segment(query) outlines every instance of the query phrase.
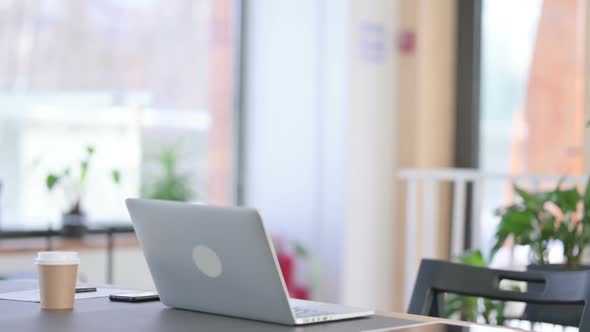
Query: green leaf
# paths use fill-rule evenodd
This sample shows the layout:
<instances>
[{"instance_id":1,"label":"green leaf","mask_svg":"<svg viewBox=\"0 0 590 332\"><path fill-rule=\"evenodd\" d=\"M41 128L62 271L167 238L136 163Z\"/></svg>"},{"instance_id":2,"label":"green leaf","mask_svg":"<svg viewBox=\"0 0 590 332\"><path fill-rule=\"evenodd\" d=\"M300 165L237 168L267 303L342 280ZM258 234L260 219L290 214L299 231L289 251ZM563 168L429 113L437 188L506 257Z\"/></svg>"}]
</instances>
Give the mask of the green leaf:
<instances>
[{"instance_id":1,"label":"green leaf","mask_svg":"<svg viewBox=\"0 0 590 332\"><path fill-rule=\"evenodd\" d=\"M85 160L81 162L81 170L80 179L80 183L83 183L85 180L88 174L89 161Z\"/></svg>"},{"instance_id":2,"label":"green leaf","mask_svg":"<svg viewBox=\"0 0 590 332\"><path fill-rule=\"evenodd\" d=\"M507 238L511 235L514 237L514 243L519 244L526 245L530 243L530 234L534 229L533 225L534 215L530 210L519 210L512 208L506 211L502 217L495 236L496 242L492 249L492 256L502 247Z\"/></svg>"},{"instance_id":3,"label":"green leaf","mask_svg":"<svg viewBox=\"0 0 590 332\"><path fill-rule=\"evenodd\" d=\"M294 241L293 244L296 256L303 258L305 258L309 257L308 253L304 246L301 243Z\"/></svg>"},{"instance_id":4,"label":"green leaf","mask_svg":"<svg viewBox=\"0 0 590 332\"><path fill-rule=\"evenodd\" d=\"M113 169L111 173L112 178L114 183L118 185L120 184L121 178L121 174L119 170L117 169Z\"/></svg>"},{"instance_id":5,"label":"green leaf","mask_svg":"<svg viewBox=\"0 0 590 332\"><path fill-rule=\"evenodd\" d=\"M536 195L532 193L530 193L521 188L517 185L515 184L513 187L518 196L522 199L525 206L530 209L535 210L541 210L543 207L544 203L545 203L543 198L542 195Z\"/></svg>"},{"instance_id":6,"label":"green leaf","mask_svg":"<svg viewBox=\"0 0 590 332\"><path fill-rule=\"evenodd\" d=\"M584 215L583 219L585 224L590 224L590 177L589 177L584 191L583 206L583 210Z\"/></svg>"},{"instance_id":7,"label":"green leaf","mask_svg":"<svg viewBox=\"0 0 590 332\"><path fill-rule=\"evenodd\" d=\"M46 186L48 190L52 190L59 181L60 179L60 177L54 174L49 174L46 178Z\"/></svg>"},{"instance_id":8,"label":"green leaf","mask_svg":"<svg viewBox=\"0 0 590 332\"><path fill-rule=\"evenodd\" d=\"M167 148L162 150L160 157L160 161L162 166L164 170L167 174L173 174L175 170L177 162L177 160L176 151L172 148Z\"/></svg>"},{"instance_id":9,"label":"green leaf","mask_svg":"<svg viewBox=\"0 0 590 332\"><path fill-rule=\"evenodd\" d=\"M91 159L95 152L95 148L92 146L87 146L86 149L87 155L85 159L81 161L80 166L81 167L80 174L80 184L84 183L88 175L88 172Z\"/></svg>"},{"instance_id":10,"label":"green leaf","mask_svg":"<svg viewBox=\"0 0 590 332\"><path fill-rule=\"evenodd\" d=\"M463 264L469 265L473 266L484 267L486 266L486 262L480 250L476 250L474 251L468 251L459 256L459 261Z\"/></svg>"},{"instance_id":11,"label":"green leaf","mask_svg":"<svg viewBox=\"0 0 590 332\"><path fill-rule=\"evenodd\" d=\"M476 322L479 314L478 309L478 297L465 296L456 294L447 294L444 307L445 309L445 316L449 318L456 314L460 315L459 319L469 321Z\"/></svg>"},{"instance_id":12,"label":"green leaf","mask_svg":"<svg viewBox=\"0 0 590 332\"><path fill-rule=\"evenodd\" d=\"M87 145L86 150L88 157L92 156L95 152L95 148L92 146L88 146Z\"/></svg>"},{"instance_id":13,"label":"green leaf","mask_svg":"<svg viewBox=\"0 0 590 332\"><path fill-rule=\"evenodd\" d=\"M581 198L581 196L577 189L578 188L572 188L565 190L557 190L553 192L552 198L552 202L556 204L562 211L563 213L574 212L577 210L577 205Z\"/></svg>"},{"instance_id":14,"label":"green leaf","mask_svg":"<svg viewBox=\"0 0 590 332\"><path fill-rule=\"evenodd\" d=\"M555 223L556 221L554 216L550 215L549 215L541 221L541 239L544 240L548 241L552 239L555 235Z\"/></svg>"}]
</instances>

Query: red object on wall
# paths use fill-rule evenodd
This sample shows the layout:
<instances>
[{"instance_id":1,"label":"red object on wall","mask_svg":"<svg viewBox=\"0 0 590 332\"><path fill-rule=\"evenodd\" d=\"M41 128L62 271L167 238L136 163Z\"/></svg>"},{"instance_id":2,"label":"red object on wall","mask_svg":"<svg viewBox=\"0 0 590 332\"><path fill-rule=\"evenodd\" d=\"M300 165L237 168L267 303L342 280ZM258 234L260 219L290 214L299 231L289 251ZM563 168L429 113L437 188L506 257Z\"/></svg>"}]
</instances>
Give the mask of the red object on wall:
<instances>
[{"instance_id":1,"label":"red object on wall","mask_svg":"<svg viewBox=\"0 0 590 332\"><path fill-rule=\"evenodd\" d=\"M298 258L293 251L285 250L282 239L277 236L273 236L273 244L275 248L278 261L282 275L290 297L300 299L306 300L310 299L310 288L305 286L296 285L295 275L295 271L297 268Z\"/></svg>"},{"instance_id":2,"label":"red object on wall","mask_svg":"<svg viewBox=\"0 0 590 332\"><path fill-rule=\"evenodd\" d=\"M410 54L414 53L415 48L416 44L416 37L414 31L402 31L399 36L398 47L400 53L405 54Z\"/></svg>"},{"instance_id":3,"label":"red object on wall","mask_svg":"<svg viewBox=\"0 0 590 332\"><path fill-rule=\"evenodd\" d=\"M309 289L306 287L295 287L295 288L292 292L290 291L289 293L292 298L307 300L310 299Z\"/></svg>"}]
</instances>

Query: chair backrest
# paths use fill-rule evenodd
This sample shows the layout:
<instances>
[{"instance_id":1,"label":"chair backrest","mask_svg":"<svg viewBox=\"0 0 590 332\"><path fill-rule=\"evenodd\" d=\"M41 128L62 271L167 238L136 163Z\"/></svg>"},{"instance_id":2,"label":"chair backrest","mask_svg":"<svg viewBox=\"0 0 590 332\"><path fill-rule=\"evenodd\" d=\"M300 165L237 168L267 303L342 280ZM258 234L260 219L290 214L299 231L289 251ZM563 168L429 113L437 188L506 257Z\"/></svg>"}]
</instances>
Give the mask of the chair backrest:
<instances>
[{"instance_id":1,"label":"chair backrest","mask_svg":"<svg viewBox=\"0 0 590 332\"><path fill-rule=\"evenodd\" d=\"M442 306L439 296L445 293L452 293L469 296L481 297L495 300L512 301L536 304L542 304L569 305L574 304L583 306L583 312L579 325L580 331L590 330L590 306L588 302L590 298L590 271L513 271L483 268L437 260L423 259L421 263L408 310L407 313L440 317ZM499 285L501 280L512 280L544 285L543 290L520 292L500 289Z\"/></svg>"}]
</instances>

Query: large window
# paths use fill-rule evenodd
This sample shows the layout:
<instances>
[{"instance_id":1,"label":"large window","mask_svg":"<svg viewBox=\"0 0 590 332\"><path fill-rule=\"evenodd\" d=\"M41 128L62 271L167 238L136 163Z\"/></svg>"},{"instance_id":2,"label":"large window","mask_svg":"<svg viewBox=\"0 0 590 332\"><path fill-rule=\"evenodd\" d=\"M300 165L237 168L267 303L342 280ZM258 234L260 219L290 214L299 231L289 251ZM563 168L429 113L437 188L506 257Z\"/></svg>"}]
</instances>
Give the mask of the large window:
<instances>
[{"instance_id":1,"label":"large window","mask_svg":"<svg viewBox=\"0 0 590 332\"><path fill-rule=\"evenodd\" d=\"M82 208L92 222L128 220L124 205L124 197L139 196L213 202L219 204L230 203L233 198L233 150L235 61L237 38L238 2L230 0L70 0L64 1L0 0L0 181L1 185L0 225L5 228L26 226L31 227L59 226L60 215L69 209L80 192ZM89 147L92 154L86 178L80 182ZM60 180L49 190L49 175L57 175Z\"/></svg>"},{"instance_id":2,"label":"large window","mask_svg":"<svg viewBox=\"0 0 590 332\"><path fill-rule=\"evenodd\" d=\"M556 175L582 175L583 158L582 151L584 127L584 35L586 20L584 16L586 1L538 0L521 1L501 0L484 0L482 9L481 108L481 168L485 173ZM506 181L490 181L485 187L483 208L482 233L484 239L492 240L498 218L491 212L496 208L506 204L513 199L510 183ZM545 183L531 183L523 184L532 189L555 185L555 180Z\"/></svg>"}]
</instances>

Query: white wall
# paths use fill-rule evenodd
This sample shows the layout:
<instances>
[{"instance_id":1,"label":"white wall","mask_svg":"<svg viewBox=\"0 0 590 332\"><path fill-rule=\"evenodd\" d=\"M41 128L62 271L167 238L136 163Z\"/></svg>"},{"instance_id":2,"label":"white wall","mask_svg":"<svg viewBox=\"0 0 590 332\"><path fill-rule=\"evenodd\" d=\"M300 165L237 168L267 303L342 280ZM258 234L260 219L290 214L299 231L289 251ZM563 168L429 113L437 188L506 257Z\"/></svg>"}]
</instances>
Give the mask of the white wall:
<instances>
[{"instance_id":1,"label":"white wall","mask_svg":"<svg viewBox=\"0 0 590 332\"><path fill-rule=\"evenodd\" d=\"M246 2L245 97L245 204L259 208L270 232L286 235L305 243L322 265L322 288L315 298L389 310L391 306L389 245L392 233L389 226L392 219L394 159L393 122L393 76L392 49L384 50L386 58L383 63L368 63L360 57L360 37L358 31L362 22L369 21L384 26L383 43L392 48L395 1L383 0L254 0Z\"/></svg>"},{"instance_id":2,"label":"white wall","mask_svg":"<svg viewBox=\"0 0 590 332\"><path fill-rule=\"evenodd\" d=\"M319 145L320 151L317 158L319 180L317 184L319 208L317 216L317 249L321 256L322 267L325 272L321 295L323 300L342 302L342 268L344 237L345 232L342 226L347 214L345 206L346 198L346 178L349 171L348 163L347 142L349 123L349 72L350 60L347 55L350 41L346 32L349 23L350 5L344 0L324 0L319 10L322 11L320 30L321 39L319 52L320 65L318 69L321 88L318 95L318 106L316 110L318 117Z\"/></svg>"},{"instance_id":3,"label":"white wall","mask_svg":"<svg viewBox=\"0 0 590 332\"><path fill-rule=\"evenodd\" d=\"M347 205L346 231L343 266L343 302L368 307L391 310L393 306L393 297L397 295L394 289L393 252L392 241L401 240L401 234L395 234L393 229L394 215L394 190L396 171L396 162L395 137L397 113L395 100L397 91L395 54L397 37L396 15L397 9L397 1L380 0L352 0L350 29L352 38L350 52L351 59L350 72L350 120L348 157L349 165L346 206Z\"/></svg>"},{"instance_id":4,"label":"white wall","mask_svg":"<svg viewBox=\"0 0 590 332\"><path fill-rule=\"evenodd\" d=\"M318 22L315 0L292 1L292 0L247 1L248 18L246 55L245 96L246 155L245 197L248 204L253 203L260 208L263 215L275 232L297 231L292 236L304 238L311 236L306 230L312 225L317 209L315 197L317 178L316 158L319 150L317 146L318 136L316 117L318 83L316 70L318 66L316 33ZM289 227L294 224L301 227Z\"/></svg>"},{"instance_id":5,"label":"white wall","mask_svg":"<svg viewBox=\"0 0 590 332\"><path fill-rule=\"evenodd\" d=\"M335 1L299 0L257 0L246 2L247 22L245 77L245 124L246 128L245 175L245 204L259 208L270 231L300 241L321 261L323 286L318 298L334 300L338 298L340 242L340 228L335 225L343 220L344 169L343 156L344 126L346 107L343 102L346 72L344 68L346 35L341 33L342 20L346 20L347 6L334 5ZM329 4L336 10L328 15Z\"/></svg>"}]
</instances>

